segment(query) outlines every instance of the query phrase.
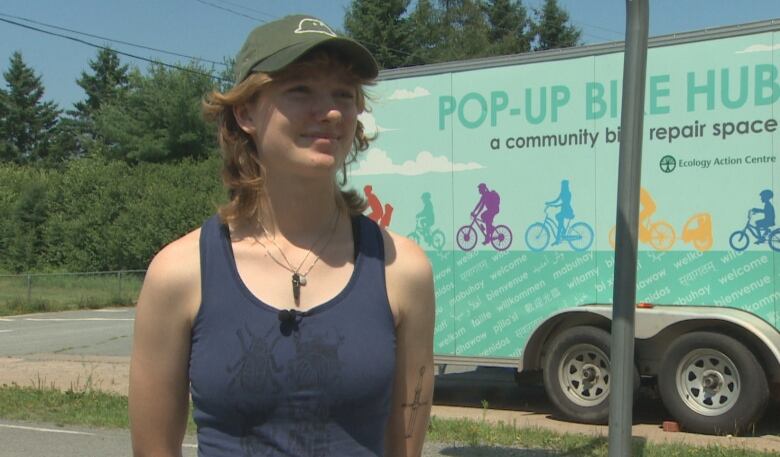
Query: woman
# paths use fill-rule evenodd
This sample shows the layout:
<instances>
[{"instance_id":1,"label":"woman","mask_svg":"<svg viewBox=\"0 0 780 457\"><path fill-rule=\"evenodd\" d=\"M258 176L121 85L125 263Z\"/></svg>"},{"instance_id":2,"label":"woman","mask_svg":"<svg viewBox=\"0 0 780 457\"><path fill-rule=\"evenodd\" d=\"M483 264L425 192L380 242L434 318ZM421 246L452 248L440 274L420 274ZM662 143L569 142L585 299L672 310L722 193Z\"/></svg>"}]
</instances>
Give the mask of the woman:
<instances>
[{"instance_id":1,"label":"woman","mask_svg":"<svg viewBox=\"0 0 780 457\"><path fill-rule=\"evenodd\" d=\"M236 59L237 84L227 93L214 93L203 103L206 116L216 121L224 160L223 177L231 200L200 228L165 247L152 261L138 301L130 379L130 413L135 456L179 456L187 420L189 392L192 396L200 456L420 456L432 397L433 377L432 354L434 299L431 268L425 255L413 242L380 228L360 214L366 205L356 193L340 191L337 174L369 144L357 119L365 104L363 87L376 77L377 65L367 50L352 40L337 36L321 21L307 16L290 16L254 29Z\"/></svg>"}]
</instances>

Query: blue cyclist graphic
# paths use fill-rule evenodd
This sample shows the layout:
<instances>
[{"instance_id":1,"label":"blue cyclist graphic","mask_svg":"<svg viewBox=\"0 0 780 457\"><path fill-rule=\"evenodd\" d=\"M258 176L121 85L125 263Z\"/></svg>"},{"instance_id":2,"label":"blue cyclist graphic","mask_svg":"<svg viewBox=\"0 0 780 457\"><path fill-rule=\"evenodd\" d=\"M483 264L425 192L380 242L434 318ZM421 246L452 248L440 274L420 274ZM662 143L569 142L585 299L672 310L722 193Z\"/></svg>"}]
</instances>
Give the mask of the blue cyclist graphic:
<instances>
[{"instance_id":1,"label":"blue cyclist graphic","mask_svg":"<svg viewBox=\"0 0 780 457\"><path fill-rule=\"evenodd\" d=\"M572 195L569 184L569 180L565 179L561 181L559 194L556 199L545 202L545 215L544 220L531 224L525 232L525 242L531 251L541 251L550 246L555 246L565 242L575 251L583 251L589 249L593 242L594 234L592 227L584 222L572 222L575 216L571 205ZM558 208L557 212L554 217L549 214L555 210L551 208Z\"/></svg>"},{"instance_id":2,"label":"blue cyclist graphic","mask_svg":"<svg viewBox=\"0 0 780 457\"><path fill-rule=\"evenodd\" d=\"M569 180L562 180L560 192L556 199L551 201L545 202L545 204L551 207L559 207L560 209L556 215L557 229L556 237L552 245L553 246L560 244L566 227L565 222L574 218L574 213L571 204L572 195L569 186Z\"/></svg>"},{"instance_id":3,"label":"blue cyclist graphic","mask_svg":"<svg viewBox=\"0 0 780 457\"><path fill-rule=\"evenodd\" d=\"M766 241L766 237L770 231L770 227L775 226L775 211L773 205L769 202L773 197L773 191L766 189L761 191L759 195L762 203L764 204L763 208L754 208L750 210L754 214L763 214L764 218L756 221L755 224L758 229L758 236L754 244L759 244Z\"/></svg>"},{"instance_id":4,"label":"blue cyclist graphic","mask_svg":"<svg viewBox=\"0 0 780 457\"><path fill-rule=\"evenodd\" d=\"M747 221L744 228L736 231L732 233L729 239L729 243L732 248L737 251L743 251L750 245L750 234L755 238L754 244L761 244L768 242L769 247L776 252L780 252L780 228L771 229L775 224L775 211L773 205L769 202L773 197L773 193L771 189L766 189L759 192L759 197L764 205L763 208L752 208L748 210ZM763 219L755 220L758 215L762 215Z\"/></svg>"}]
</instances>

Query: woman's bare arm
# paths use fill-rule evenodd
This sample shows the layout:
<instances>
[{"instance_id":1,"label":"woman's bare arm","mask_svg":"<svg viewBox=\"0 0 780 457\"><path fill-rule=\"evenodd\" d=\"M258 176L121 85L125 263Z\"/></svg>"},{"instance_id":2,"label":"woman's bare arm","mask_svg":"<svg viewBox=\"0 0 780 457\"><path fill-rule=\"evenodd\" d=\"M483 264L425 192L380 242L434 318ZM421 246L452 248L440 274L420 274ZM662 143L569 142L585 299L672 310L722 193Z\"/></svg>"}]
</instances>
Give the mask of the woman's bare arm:
<instances>
[{"instance_id":1,"label":"woman's bare arm","mask_svg":"<svg viewBox=\"0 0 780 457\"><path fill-rule=\"evenodd\" d=\"M137 305L130 370L129 406L133 452L134 457L166 457L181 456L181 447L187 423L189 399L188 395L189 385L188 371L191 323L200 300L200 273L198 247L198 230L166 247L155 257L149 267Z\"/></svg>"},{"instance_id":2,"label":"woman's bare arm","mask_svg":"<svg viewBox=\"0 0 780 457\"><path fill-rule=\"evenodd\" d=\"M388 297L398 316L396 332L396 370L391 411L385 438L385 457L420 457L428 424L433 395L434 374L433 359L433 334L435 311L433 280L431 266L424 252L414 243L404 238L393 235L388 251L395 254L394 258L387 266Z\"/></svg>"}]
</instances>

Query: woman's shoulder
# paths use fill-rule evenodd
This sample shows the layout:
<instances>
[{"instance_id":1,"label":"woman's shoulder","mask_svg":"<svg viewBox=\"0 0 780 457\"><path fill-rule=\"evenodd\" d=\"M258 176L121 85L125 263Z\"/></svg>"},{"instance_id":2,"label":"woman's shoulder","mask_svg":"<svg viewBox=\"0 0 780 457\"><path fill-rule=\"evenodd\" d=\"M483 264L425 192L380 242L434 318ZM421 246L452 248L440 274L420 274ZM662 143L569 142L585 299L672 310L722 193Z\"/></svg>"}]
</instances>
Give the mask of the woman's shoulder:
<instances>
[{"instance_id":1,"label":"woman's shoulder","mask_svg":"<svg viewBox=\"0 0 780 457\"><path fill-rule=\"evenodd\" d=\"M394 266L403 273L415 276L421 273L431 270L430 262L427 256L423 250L417 243L406 237L385 228L381 229L383 238L386 256L386 267Z\"/></svg>"},{"instance_id":2,"label":"woman's shoulder","mask_svg":"<svg viewBox=\"0 0 780 457\"><path fill-rule=\"evenodd\" d=\"M385 263L386 285L389 300L397 325L404 321L404 317L421 318L428 320L434 313L435 306L433 276L432 266L426 254L418 244L408 238L383 228L382 232L385 249Z\"/></svg>"},{"instance_id":3,"label":"woman's shoulder","mask_svg":"<svg viewBox=\"0 0 780 457\"><path fill-rule=\"evenodd\" d=\"M170 306L183 306L187 307L196 306L200 296L200 266L199 243L201 229L197 228L167 245L156 254L149 265L144 282L144 290L141 297L151 298L155 302L163 303Z\"/></svg>"},{"instance_id":4,"label":"woman's shoulder","mask_svg":"<svg viewBox=\"0 0 780 457\"><path fill-rule=\"evenodd\" d=\"M418 291L432 285L433 277L431 263L423 249L416 243L408 238L383 228L381 229L385 250L385 263L387 279L405 289Z\"/></svg>"}]
</instances>

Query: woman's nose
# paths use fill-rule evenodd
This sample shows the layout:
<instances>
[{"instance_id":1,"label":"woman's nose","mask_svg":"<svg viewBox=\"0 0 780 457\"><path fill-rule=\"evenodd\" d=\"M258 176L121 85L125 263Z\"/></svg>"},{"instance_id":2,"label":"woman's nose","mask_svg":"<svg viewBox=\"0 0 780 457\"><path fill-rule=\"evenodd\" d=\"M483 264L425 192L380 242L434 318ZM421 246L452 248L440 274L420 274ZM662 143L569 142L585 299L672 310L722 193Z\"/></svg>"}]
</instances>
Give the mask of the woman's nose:
<instances>
[{"instance_id":1,"label":"woman's nose","mask_svg":"<svg viewBox=\"0 0 780 457\"><path fill-rule=\"evenodd\" d=\"M319 120L333 122L337 122L341 120L343 116L341 108L334 97L327 95L318 96L314 103L313 110L315 115Z\"/></svg>"}]
</instances>

